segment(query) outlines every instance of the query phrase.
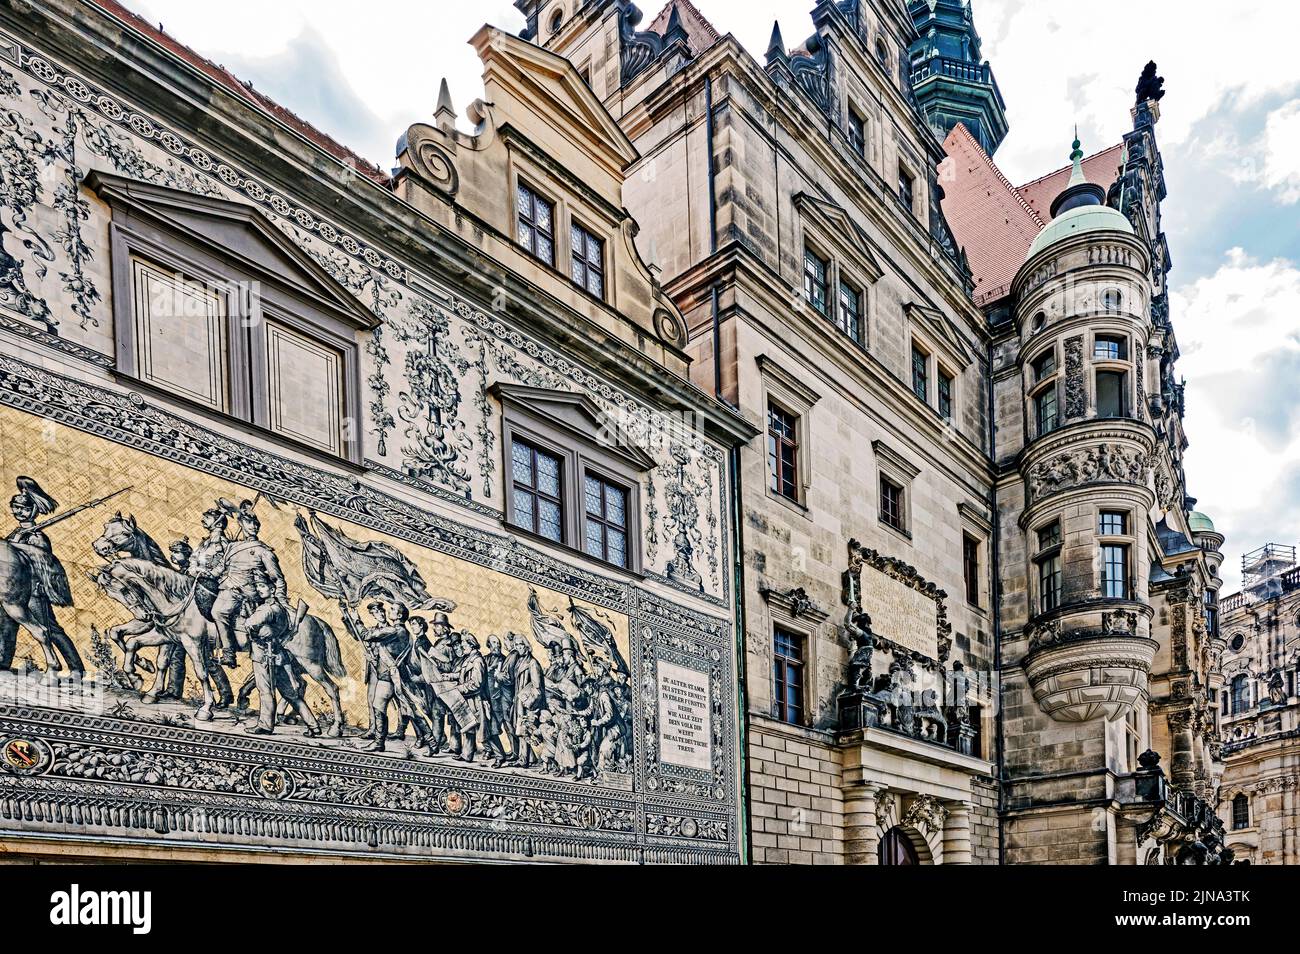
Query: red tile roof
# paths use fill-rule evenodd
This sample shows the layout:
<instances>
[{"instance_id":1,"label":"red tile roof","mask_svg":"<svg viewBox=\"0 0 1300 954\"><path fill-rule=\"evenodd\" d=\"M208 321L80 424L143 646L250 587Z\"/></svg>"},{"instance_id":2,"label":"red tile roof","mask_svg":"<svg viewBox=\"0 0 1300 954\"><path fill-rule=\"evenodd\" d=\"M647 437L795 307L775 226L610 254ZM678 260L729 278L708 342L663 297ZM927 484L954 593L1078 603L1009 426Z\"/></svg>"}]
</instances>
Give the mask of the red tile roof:
<instances>
[{"instance_id":1,"label":"red tile roof","mask_svg":"<svg viewBox=\"0 0 1300 954\"><path fill-rule=\"evenodd\" d=\"M1008 294L1012 280L1024 262L1034 239L1050 220L1050 203L1064 189L1071 169L1068 165L1020 187L1013 186L962 123L957 124L944 141L949 167L941 172L940 181L945 193L942 209L957 242L965 250L975 282L973 296L976 304L984 305ZM1107 188L1117 177L1122 157L1122 143L1084 159L1083 165L1086 178Z\"/></svg>"},{"instance_id":2,"label":"red tile roof","mask_svg":"<svg viewBox=\"0 0 1300 954\"><path fill-rule=\"evenodd\" d=\"M677 5L682 25L687 34L688 43L692 52L697 56L712 46L720 37L719 32L695 6L690 0L670 0L646 29L661 34L666 30L673 5Z\"/></svg>"},{"instance_id":3,"label":"red tile roof","mask_svg":"<svg viewBox=\"0 0 1300 954\"><path fill-rule=\"evenodd\" d=\"M114 0L86 0L131 30L154 42L175 56L196 68L222 87L289 127L315 145L346 165L375 182L386 185L390 178L388 173L266 96L257 91L222 66L207 59Z\"/></svg>"}]
</instances>

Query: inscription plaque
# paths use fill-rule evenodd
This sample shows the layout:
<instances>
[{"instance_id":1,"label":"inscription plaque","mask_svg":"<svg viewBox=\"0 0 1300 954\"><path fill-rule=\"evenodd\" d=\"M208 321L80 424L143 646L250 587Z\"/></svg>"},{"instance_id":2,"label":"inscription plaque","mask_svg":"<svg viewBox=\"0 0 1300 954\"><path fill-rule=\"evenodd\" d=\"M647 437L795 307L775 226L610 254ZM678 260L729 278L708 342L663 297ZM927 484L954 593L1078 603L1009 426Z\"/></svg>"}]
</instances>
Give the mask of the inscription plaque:
<instances>
[{"instance_id":1,"label":"inscription plaque","mask_svg":"<svg viewBox=\"0 0 1300 954\"><path fill-rule=\"evenodd\" d=\"M661 758L664 762L707 771L711 769L711 735L708 674L667 662L660 661L658 665L659 707L659 741Z\"/></svg>"},{"instance_id":2,"label":"inscription plaque","mask_svg":"<svg viewBox=\"0 0 1300 954\"><path fill-rule=\"evenodd\" d=\"M874 632L912 650L931 658L938 657L938 623L937 608L934 599L908 585L869 566L864 566L861 575L861 603L863 610L870 615Z\"/></svg>"}]
</instances>

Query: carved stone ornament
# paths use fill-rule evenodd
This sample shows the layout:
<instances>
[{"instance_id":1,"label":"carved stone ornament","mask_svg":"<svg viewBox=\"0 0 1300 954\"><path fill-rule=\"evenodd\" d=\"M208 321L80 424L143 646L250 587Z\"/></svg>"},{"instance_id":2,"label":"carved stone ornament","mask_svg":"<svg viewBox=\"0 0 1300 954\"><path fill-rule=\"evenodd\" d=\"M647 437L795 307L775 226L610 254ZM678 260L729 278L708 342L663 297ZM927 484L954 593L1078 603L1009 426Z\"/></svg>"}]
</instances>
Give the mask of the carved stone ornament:
<instances>
[{"instance_id":1,"label":"carved stone ornament","mask_svg":"<svg viewBox=\"0 0 1300 954\"><path fill-rule=\"evenodd\" d=\"M952 626L947 616L945 591L932 582L925 580L913 566L896 558L886 556L871 548L862 546L856 539L849 539L849 565L843 576L843 599L852 616L862 612L861 593L861 572L864 564L934 600L936 607L936 632L938 651L937 661L900 645L876 633L877 646L897 652L910 653L930 664L946 662L952 643Z\"/></svg>"},{"instance_id":2,"label":"carved stone ornament","mask_svg":"<svg viewBox=\"0 0 1300 954\"><path fill-rule=\"evenodd\" d=\"M1137 614L1132 611L1117 609L1116 610L1102 614L1102 631L1104 635L1137 635Z\"/></svg>"},{"instance_id":3,"label":"carved stone ornament","mask_svg":"<svg viewBox=\"0 0 1300 954\"><path fill-rule=\"evenodd\" d=\"M942 831L948 812L934 795L923 794L915 797L911 802L902 820L902 824L916 829L927 837Z\"/></svg>"},{"instance_id":4,"label":"carved stone ornament","mask_svg":"<svg viewBox=\"0 0 1300 954\"><path fill-rule=\"evenodd\" d=\"M1095 482L1124 482L1145 485L1150 469L1145 455L1140 451L1113 444L1101 444L1084 450L1062 452L1046 459L1033 466L1027 476L1030 502L1034 502L1052 493Z\"/></svg>"}]
</instances>

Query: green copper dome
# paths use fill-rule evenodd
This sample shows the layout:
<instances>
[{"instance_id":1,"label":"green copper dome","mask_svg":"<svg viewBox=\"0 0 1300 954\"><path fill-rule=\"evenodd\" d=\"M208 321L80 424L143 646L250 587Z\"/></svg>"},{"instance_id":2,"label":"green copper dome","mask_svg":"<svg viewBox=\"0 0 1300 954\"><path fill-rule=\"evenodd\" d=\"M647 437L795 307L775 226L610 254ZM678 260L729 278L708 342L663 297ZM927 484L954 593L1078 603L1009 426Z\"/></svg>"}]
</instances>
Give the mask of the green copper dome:
<instances>
[{"instance_id":1,"label":"green copper dome","mask_svg":"<svg viewBox=\"0 0 1300 954\"><path fill-rule=\"evenodd\" d=\"M1118 231L1134 235L1132 225L1122 213L1104 204L1105 191L1101 186L1088 182L1082 170L1083 153L1080 147L1080 140L1075 138L1070 156L1073 166L1071 177L1065 189L1056 197L1051 207L1052 220L1036 237L1031 245L1027 258L1031 258L1052 245L1079 234L1097 231Z\"/></svg>"},{"instance_id":2,"label":"green copper dome","mask_svg":"<svg viewBox=\"0 0 1300 954\"><path fill-rule=\"evenodd\" d=\"M1189 528L1192 533L1211 532L1215 532L1215 528L1213 523L1209 517L1201 512L1194 511L1189 514L1188 521Z\"/></svg>"}]
</instances>

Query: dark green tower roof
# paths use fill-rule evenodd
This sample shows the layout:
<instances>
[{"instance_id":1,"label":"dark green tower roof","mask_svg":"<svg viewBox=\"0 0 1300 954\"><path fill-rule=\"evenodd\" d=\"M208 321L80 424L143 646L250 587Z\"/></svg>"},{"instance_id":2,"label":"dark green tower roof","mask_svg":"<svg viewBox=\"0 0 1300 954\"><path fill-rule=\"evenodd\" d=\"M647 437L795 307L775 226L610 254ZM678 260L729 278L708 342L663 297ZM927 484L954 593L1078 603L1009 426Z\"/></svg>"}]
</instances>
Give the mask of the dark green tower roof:
<instances>
[{"instance_id":1,"label":"dark green tower roof","mask_svg":"<svg viewBox=\"0 0 1300 954\"><path fill-rule=\"evenodd\" d=\"M980 39L975 29L970 4L961 0L910 0L908 7L919 36L909 49L912 87L927 121L940 137L944 138L958 122L964 123L971 134L991 157L1009 130L1004 103L989 63L982 58Z\"/></svg>"}]
</instances>

